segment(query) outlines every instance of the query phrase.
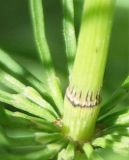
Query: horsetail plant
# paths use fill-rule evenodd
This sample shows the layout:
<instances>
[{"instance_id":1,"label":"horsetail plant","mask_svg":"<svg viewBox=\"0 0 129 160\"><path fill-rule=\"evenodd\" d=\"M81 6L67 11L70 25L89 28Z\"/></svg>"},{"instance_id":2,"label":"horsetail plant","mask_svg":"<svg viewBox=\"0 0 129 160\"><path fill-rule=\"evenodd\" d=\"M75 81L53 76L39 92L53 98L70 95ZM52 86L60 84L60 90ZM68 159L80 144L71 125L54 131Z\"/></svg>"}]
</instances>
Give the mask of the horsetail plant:
<instances>
[{"instance_id":1,"label":"horsetail plant","mask_svg":"<svg viewBox=\"0 0 129 160\"><path fill-rule=\"evenodd\" d=\"M109 99L105 102L103 102L102 95L102 87L104 74L107 58L115 8L115 0L84 0L79 36L77 38L74 23L75 18L74 4L74 0L62 0L62 10L64 15L62 23L66 48L67 59L70 59L75 56L73 67L71 61L68 63L69 77L69 83L64 96L60 84L60 80L57 76L46 35L45 29L44 12L44 1L40 0L29 0L32 23L37 50L42 64L42 69L45 70L45 82L41 81L37 78L25 68L19 64L10 56L4 50L0 49L0 85L1 83L0 93L0 159L7 160L50 160L85 160L89 159L94 160L104 160L104 151L109 150L109 153L115 155L115 158L124 159L129 156L129 111L128 107L117 111L112 111L123 98L127 97L129 88L129 77L127 77L121 85Z\"/></svg>"}]
</instances>

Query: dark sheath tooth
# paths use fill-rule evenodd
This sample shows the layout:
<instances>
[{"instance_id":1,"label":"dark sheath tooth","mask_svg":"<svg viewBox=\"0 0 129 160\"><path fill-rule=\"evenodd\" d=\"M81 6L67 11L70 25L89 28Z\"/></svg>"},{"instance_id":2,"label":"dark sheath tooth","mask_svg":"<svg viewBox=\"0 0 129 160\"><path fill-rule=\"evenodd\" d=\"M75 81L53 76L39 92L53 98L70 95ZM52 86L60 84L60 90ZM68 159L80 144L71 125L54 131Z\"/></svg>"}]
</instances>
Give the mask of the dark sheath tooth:
<instances>
[{"instance_id":1,"label":"dark sheath tooth","mask_svg":"<svg viewBox=\"0 0 129 160\"><path fill-rule=\"evenodd\" d=\"M70 94L72 94L73 90L73 89L74 88L69 86L70 90Z\"/></svg>"}]
</instances>

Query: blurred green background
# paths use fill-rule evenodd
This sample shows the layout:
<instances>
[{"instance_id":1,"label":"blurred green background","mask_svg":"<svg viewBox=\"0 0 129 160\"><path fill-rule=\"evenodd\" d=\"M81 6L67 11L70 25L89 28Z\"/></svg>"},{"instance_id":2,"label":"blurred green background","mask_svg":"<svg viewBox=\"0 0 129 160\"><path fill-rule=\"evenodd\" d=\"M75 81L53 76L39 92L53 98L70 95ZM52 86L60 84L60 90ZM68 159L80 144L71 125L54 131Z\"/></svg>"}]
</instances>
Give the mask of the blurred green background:
<instances>
[{"instance_id":1,"label":"blurred green background","mask_svg":"<svg viewBox=\"0 0 129 160\"><path fill-rule=\"evenodd\" d=\"M24 65L41 79L44 78L43 71L39 60L37 56L36 51L33 34L30 16L29 9L29 4L27 0L0 0L0 47L4 49L20 63ZM105 95L108 95L114 91L121 83L124 79L128 73L129 67L129 7L129 0L117 0L116 8L113 27L110 44L109 55L105 76L104 81L104 91ZM61 78L62 87L66 85L68 77L67 73L66 64L65 48L63 35L62 24L63 12L62 14L61 0L44 0L44 4L46 27L47 37L54 60L54 63L57 70L58 74ZM75 22L76 30L78 33L79 23L80 17L78 13L81 13L81 5L83 0L74 0L75 4Z\"/></svg>"},{"instance_id":2,"label":"blurred green background","mask_svg":"<svg viewBox=\"0 0 129 160\"><path fill-rule=\"evenodd\" d=\"M0 0L0 47L8 52L11 56L37 76L41 79L44 79L43 68L42 70L41 64L37 55L36 50L32 28L30 15L29 10L29 5L28 0ZM113 27L110 44L108 61L104 81L104 97L107 98L121 83L128 74L129 72L129 0L117 0L116 9L114 17L114 22ZM64 89L67 83L68 77L66 66L66 60L64 40L63 34L62 23L63 16L61 4L61 0L44 0L44 4L46 27L46 32L51 51L54 60L54 64L58 73L61 79L61 83ZM75 20L76 31L78 35L80 17L82 0L75 0L75 10L76 14L75 15L76 19ZM125 106L129 105L129 100L125 100L124 104ZM105 151L105 158L109 155L107 151Z\"/></svg>"}]
</instances>

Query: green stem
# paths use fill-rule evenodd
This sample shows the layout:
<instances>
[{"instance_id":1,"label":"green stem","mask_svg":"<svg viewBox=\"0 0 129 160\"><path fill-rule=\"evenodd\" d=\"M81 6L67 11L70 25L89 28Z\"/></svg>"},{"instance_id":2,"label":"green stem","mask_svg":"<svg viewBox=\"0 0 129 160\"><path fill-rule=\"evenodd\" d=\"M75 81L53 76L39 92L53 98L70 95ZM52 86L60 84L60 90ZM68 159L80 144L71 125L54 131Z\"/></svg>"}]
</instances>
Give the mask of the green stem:
<instances>
[{"instance_id":1,"label":"green stem","mask_svg":"<svg viewBox=\"0 0 129 160\"><path fill-rule=\"evenodd\" d=\"M112 25L114 6L115 0L106 0L108 1L100 0L84 0L84 6L83 11L82 20L78 42L77 53L73 69L68 88L67 89L64 104L64 114L63 121L65 130L70 137L76 141L86 141L90 139L93 135L97 117L100 109L101 96L100 95L103 79L106 62L108 50L110 36Z\"/></svg>"},{"instance_id":2,"label":"green stem","mask_svg":"<svg viewBox=\"0 0 129 160\"><path fill-rule=\"evenodd\" d=\"M64 15L63 24L64 35L66 48L66 52L68 61L68 67L70 73L73 63L72 65L72 60L75 56L76 50L76 38L75 34L74 19L74 5L73 0L63 0L63 11Z\"/></svg>"},{"instance_id":3,"label":"green stem","mask_svg":"<svg viewBox=\"0 0 129 160\"><path fill-rule=\"evenodd\" d=\"M51 56L50 51L47 40L45 33L44 15L43 6L42 0L30 0L30 6L32 19L34 34L37 47L39 55L44 67L48 69L48 67L50 72L52 68L53 70L53 64Z\"/></svg>"},{"instance_id":4,"label":"green stem","mask_svg":"<svg viewBox=\"0 0 129 160\"><path fill-rule=\"evenodd\" d=\"M62 93L61 91L58 78L56 76L50 51L45 32L45 25L44 16L43 5L42 0L30 0L30 4L31 14L33 26L34 34L37 47L40 58L42 62L43 66L46 70L45 71L48 83L48 85L49 91L55 103L57 108L57 112L61 115L63 112L63 107L62 109L63 101Z\"/></svg>"}]
</instances>

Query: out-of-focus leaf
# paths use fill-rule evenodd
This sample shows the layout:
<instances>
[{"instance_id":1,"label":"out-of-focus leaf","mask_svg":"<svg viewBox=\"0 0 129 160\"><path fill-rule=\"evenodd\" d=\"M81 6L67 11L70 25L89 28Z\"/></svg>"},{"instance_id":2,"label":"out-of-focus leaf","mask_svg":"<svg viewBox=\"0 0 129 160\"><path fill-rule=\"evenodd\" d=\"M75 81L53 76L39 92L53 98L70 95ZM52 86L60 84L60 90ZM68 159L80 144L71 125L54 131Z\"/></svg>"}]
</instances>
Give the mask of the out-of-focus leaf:
<instances>
[{"instance_id":1,"label":"out-of-focus leaf","mask_svg":"<svg viewBox=\"0 0 129 160\"><path fill-rule=\"evenodd\" d=\"M86 143L83 145L83 149L88 159L92 160L96 159L94 160L103 160L103 159L94 149L90 143Z\"/></svg>"},{"instance_id":2,"label":"out-of-focus leaf","mask_svg":"<svg viewBox=\"0 0 129 160\"><path fill-rule=\"evenodd\" d=\"M38 105L27 99L23 96L19 94L11 94L4 91L0 90L0 101L6 103L15 107L21 110L25 111L34 115L48 120L49 121L54 121L55 119L55 117L47 110L43 108Z\"/></svg>"},{"instance_id":3,"label":"out-of-focus leaf","mask_svg":"<svg viewBox=\"0 0 129 160\"><path fill-rule=\"evenodd\" d=\"M49 143L46 147L45 145L45 148L39 151L35 152L32 153L26 156L27 158L31 160L40 159L45 159L45 160L54 158L61 149L66 145L67 145L67 140L63 140L65 139L61 140L60 140L54 143L50 144Z\"/></svg>"},{"instance_id":4,"label":"out-of-focus leaf","mask_svg":"<svg viewBox=\"0 0 129 160\"><path fill-rule=\"evenodd\" d=\"M104 128L113 128L114 127L115 128L117 126L128 126L129 124L129 111L128 106L126 109L119 111L113 113L107 116L106 116L98 121L98 123L102 124L106 127Z\"/></svg>"},{"instance_id":5,"label":"out-of-focus leaf","mask_svg":"<svg viewBox=\"0 0 129 160\"><path fill-rule=\"evenodd\" d=\"M76 151L75 156L75 160L88 160L85 154L78 151Z\"/></svg>"},{"instance_id":6,"label":"out-of-focus leaf","mask_svg":"<svg viewBox=\"0 0 129 160\"><path fill-rule=\"evenodd\" d=\"M118 125L114 126L108 127L103 130L102 130L100 135L103 136L101 135L111 134L121 136L129 136L129 126L127 125Z\"/></svg>"},{"instance_id":7,"label":"out-of-focus leaf","mask_svg":"<svg viewBox=\"0 0 129 160\"><path fill-rule=\"evenodd\" d=\"M104 160L104 158L98 153L94 150L90 158L90 160Z\"/></svg>"},{"instance_id":8,"label":"out-of-focus leaf","mask_svg":"<svg viewBox=\"0 0 129 160\"><path fill-rule=\"evenodd\" d=\"M91 156L94 150L90 143L86 143L83 145L83 149L85 153L88 158L88 160Z\"/></svg>"},{"instance_id":9,"label":"out-of-focus leaf","mask_svg":"<svg viewBox=\"0 0 129 160\"><path fill-rule=\"evenodd\" d=\"M60 116L64 115L63 114L63 98L61 88L59 83L60 83L58 78L56 77L52 77L54 78L48 78L49 91L51 92L52 99L53 99L55 104L56 104L57 111Z\"/></svg>"},{"instance_id":10,"label":"out-of-focus leaf","mask_svg":"<svg viewBox=\"0 0 129 160\"><path fill-rule=\"evenodd\" d=\"M117 107L117 104L121 102L121 99L122 101L124 97L128 95L129 91L129 75L124 81L122 84L116 91L108 100L108 101L103 104L101 109L100 112L99 117L103 116L102 117L112 110L112 108L113 110L116 105Z\"/></svg>"},{"instance_id":11,"label":"out-of-focus leaf","mask_svg":"<svg viewBox=\"0 0 129 160\"><path fill-rule=\"evenodd\" d=\"M7 53L0 49L0 66L4 73L4 70L10 74L18 80L23 82L28 86L30 86L34 88L42 94L45 99L49 99L50 102L54 101L53 102L57 105L54 107L57 107L61 115L63 109L62 104L63 106L63 99L60 87L59 88L58 78L53 75L50 79L50 75L48 75L48 78L46 80L46 84L40 81L36 78L28 71L23 67L20 65L10 57ZM20 89L18 88L17 88L18 91ZM13 89L15 88L13 87L12 87ZM12 78L11 76L10 78ZM16 88L14 89L16 90ZM9 84L8 85L9 87Z\"/></svg>"},{"instance_id":12,"label":"out-of-focus leaf","mask_svg":"<svg viewBox=\"0 0 129 160\"><path fill-rule=\"evenodd\" d=\"M54 133L53 134L54 130L52 130L54 127L54 125L51 124L52 127L51 128L52 132L49 133L47 132L46 131L50 131L45 129L45 132L41 129L43 129L44 124L40 123L37 121L35 120L38 120L38 118L32 117L32 119L26 119L21 116L22 117L15 116L16 114L11 113L11 111L4 112L3 108L0 108L0 131L0 147L2 147L6 146L6 147L10 153L15 154L25 154L40 150L44 148L46 144L49 144L53 142L53 143L62 139L64 137L59 133L57 133L57 131ZM46 125L49 129L49 122L48 121L48 126ZM34 123L33 119L34 120L36 121ZM41 121L42 122L42 118Z\"/></svg>"},{"instance_id":13,"label":"out-of-focus leaf","mask_svg":"<svg viewBox=\"0 0 129 160\"><path fill-rule=\"evenodd\" d=\"M100 137L94 140L93 139L92 145L97 146L95 147L107 148L111 148L114 152L119 153L122 155L122 154L129 155L129 149L128 151L129 145L129 137L120 135L107 134L107 135Z\"/></svg>"},{"instance_id":14,"label":"out-of-focus leaf","mask_svg":"<svg viewBox=\"0 0 129 160\"><path fill-rule=\"evenodd\" d=\"M124 154L124 155L120 152L122 151L116 152L111 148L100 149L102 148L96 150L96 152L105 160L110 160L108 159L113 160L128 160L128 156L129 156L128 154Z\"/></svg>"},{"instance_id":15,"label":"out-of-focus leaf","mask_svg":"<svg viewBox=\"0 0 129 160\"><path fill-rule=\"evenodd\" d=\"M9 145L9 143L5 135L2 127L0 125L0 149L4 144L4 146Z\"/></svg>"},{"instance_id":16,"label":"out-of-focus leaf","mask_svg":"<svg viewBox=\"0 0 129 160\"><path fill-rule=\"evenodd\" d=\"M60 128L53 123L50 122L43 119L41 119L37 117L30 116L26 114L20 112L16 112L6 111L8 115L12 117L11 120L14 121L15 121L15 117L16 119L19 118L25 120L23 121L28 121L28 122L33 124L33 127L37 130L39 130L43 132L53 133L55 132L59 132L61 131Z\"/></svg>"},{"instance_id":17,"label":"out-of-focus leaf","mask_svg":"<svg viewBox=\"0 0 129 160\"><path fill-rule=\"evenodd\" d=\"M58 155L58 160L63 160L61 159L66 160L74 160L75 153L74 149L74 145L71 143L69 143L66 149L63 149Z\"/></svg>"},{"instance_id":18,"label":"out-of-focus leaf","mask_svg":"<svg viewBox=\"0 0 129 160\"><path fill-rule=\"evenodd\" d=\"M16 62L11 56L1 49L0 50L0 67L5 70L9 72L7 73L9 73L21 81L25 82L26 85L32 86L42 93L44 95L48 95L47 90L47 85L45 85L45 84L41 82L36 78L28 71L23 67Z\"/></svg>"},{"instance_id":19,"label":"out-of-focus leaf","mask_svg":"<svg viewBox=\"0 0 129 160\"><path fill-rule=\"evenodd\" d=\"M21 82L9 74L0 69L0 83L1 83L7 87L15 91L16 92L21 94L29 99L40 106L49 110L58 117L57 113L56 112L52 106L45 100L41 96L34 88L27 86L26 86Z\"/></svg>"},{"instance_id":20,"label":"out-of-focus leaf","mask_svg":"<svg viewBox=\"0 0 129 160\"><path fill-rule=\"evenodd\" d=\"M49 144L47 143L58 141L58 140L64 138L62 137L64 136L59 133L48 133L39 132L35 133L35 140L40 143L43 144Z\"/></svg>"}]
</instances>

